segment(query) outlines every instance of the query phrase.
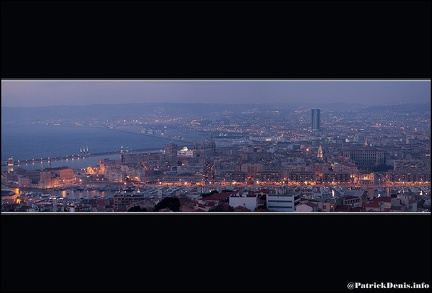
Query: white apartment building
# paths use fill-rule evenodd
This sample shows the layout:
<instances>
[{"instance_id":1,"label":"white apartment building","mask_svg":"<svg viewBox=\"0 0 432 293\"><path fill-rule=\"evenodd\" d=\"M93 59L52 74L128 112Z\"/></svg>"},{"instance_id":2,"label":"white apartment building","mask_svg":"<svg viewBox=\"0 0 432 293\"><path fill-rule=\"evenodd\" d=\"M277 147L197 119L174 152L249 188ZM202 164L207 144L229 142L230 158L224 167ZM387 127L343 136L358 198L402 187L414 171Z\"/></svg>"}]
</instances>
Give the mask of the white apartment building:
<instances>
[{"instance_id":1,"label":"white apartment building","mask_svg":"<svg viewBox=\"0 0 432 293\"><path fill-rule=\"evenodd\" d=\"M271 193L266 196L266 206L269 211L280 212L291 212L295 211L295 207L300 203L301 193L292 191L287 188L277 188L275 193Z\"/></svg>"},{"instance_id":2,"label":"white apartment building","mask_svg":"<svg viewBox=\"0 0 432 293\"><path fill-rule=\"evenodd\" d=\"M251 193L245 192L239 192L235 194L234 194L229 197L229 205L234 208L240 206L244 207L250 210L250 211L254 211L256 209L258 200L258 194Z\"/></svg>"}]
</instances>

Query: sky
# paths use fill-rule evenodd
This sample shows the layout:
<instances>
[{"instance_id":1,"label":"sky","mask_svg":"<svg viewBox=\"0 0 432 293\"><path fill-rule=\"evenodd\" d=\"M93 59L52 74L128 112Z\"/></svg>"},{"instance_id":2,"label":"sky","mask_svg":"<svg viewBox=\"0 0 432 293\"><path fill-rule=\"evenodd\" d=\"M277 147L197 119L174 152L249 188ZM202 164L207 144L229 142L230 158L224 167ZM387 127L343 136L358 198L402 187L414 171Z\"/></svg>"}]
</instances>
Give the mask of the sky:
<instances>
[{"instance_id":1,"label":"sky","mask_svg":"<svg viewBox=\"0 0 432 293\"><path fill-rule=\"evenodd\" d=\"M1 99L1 107L27 107L64 105L68 106L98 104L120 104L162 102L171 103L215 103L240 104L247 103L251 104L262 103L303 103L307 104L350 103L369 105L394 104L403 103L430 104L430 80L284 80L137 80L2 80Z\"/></svg>"}]
</instances>

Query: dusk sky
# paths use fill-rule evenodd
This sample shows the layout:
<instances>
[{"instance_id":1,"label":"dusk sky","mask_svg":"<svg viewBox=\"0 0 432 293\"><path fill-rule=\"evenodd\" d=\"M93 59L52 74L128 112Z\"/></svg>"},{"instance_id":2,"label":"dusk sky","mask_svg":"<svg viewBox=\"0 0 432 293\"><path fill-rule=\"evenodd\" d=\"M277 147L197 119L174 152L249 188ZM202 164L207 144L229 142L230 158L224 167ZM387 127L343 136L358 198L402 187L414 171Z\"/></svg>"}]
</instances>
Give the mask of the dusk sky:
<instances>
[{"instance_id":1,"label":"dusk sky","mask_svg":"<svg viewBox=\"0 0 432 293\"><path fill-rule=\"evenodd\" d=\"M189 81L181 80L131 80L30 80L2 80L1 103L2 107L72 105L107 104L145 103L156 102L181 103L227 103L231 104L252 103L306 103L311 104L334 103L352 103L368 105L407 103L430 103L430 81L405 81L395 80L391 81L339 80L309 80L303 81L293 80L263 81L251 80L193 80Z\"/></svg>"}]
</instances>

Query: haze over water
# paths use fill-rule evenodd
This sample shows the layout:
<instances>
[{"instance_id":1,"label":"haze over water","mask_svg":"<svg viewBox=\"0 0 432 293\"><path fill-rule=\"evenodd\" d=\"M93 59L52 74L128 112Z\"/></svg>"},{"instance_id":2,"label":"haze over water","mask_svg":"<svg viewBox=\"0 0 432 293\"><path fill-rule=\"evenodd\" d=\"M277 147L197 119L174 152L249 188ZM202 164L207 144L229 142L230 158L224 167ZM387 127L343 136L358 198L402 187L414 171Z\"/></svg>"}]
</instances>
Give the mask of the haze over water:
<instances>
[{"instance_id":1,"label":"haze over water","mask_svg":"<svg viewBox=\"0 0 432 293\"><path fill-rule=\"evenodd\" d=\"M88 148L91 154L115 151L119 151L121 146L130 150L145 149L152 150L163 149L164 145L170 142L170 140L152 136L141 135L137 133L126 133L104 128L40 125L41 124L29 125L2 124L1 144L2 152L2 161L6 161L9 157L13 157L15 161L21 160L21 167L28 169L37 169L49 167L58 167L66 165L76 168L81 168L89 165L93 166L97 164L99 157L94 157L56 161L52 161L50 166L47 162L41 163L39 158L68 156L80 154L80 148ZM22 160L28 160L35 159L35 163L26 165ZM104 155L104 157L116 159L119 155ZM133 131L137 129L131 129L128 131Z\"/></svg>"}]
</instances>

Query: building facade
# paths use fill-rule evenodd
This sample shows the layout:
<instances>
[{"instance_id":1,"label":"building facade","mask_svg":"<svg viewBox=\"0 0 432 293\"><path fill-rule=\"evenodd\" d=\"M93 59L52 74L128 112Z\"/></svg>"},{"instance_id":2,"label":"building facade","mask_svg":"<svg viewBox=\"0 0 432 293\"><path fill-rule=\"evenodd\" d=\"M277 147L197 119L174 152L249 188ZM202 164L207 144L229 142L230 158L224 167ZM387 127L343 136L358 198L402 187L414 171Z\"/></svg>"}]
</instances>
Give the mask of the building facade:
<instances>
[{"instance_id":1,"label":"building facade","mask_svg":"<svg viewBox=\"0 0 432 293\"><path fill-rule=\"evenodd\" d=\"M311 109L312 121L312 131L315 132L320 130L320 109Z\"/></svg>"},{"instance_id":2,"label":"building facade","mask_svg":"<svg viewBox=\"0 0 432 293\"><path fill-rule=\"evenodd\" d=\"M250 211L254 211L257 207L258 199L258 195L256 194L245 192L242 193L238 192L238 193L230 195L229 200L229 205L235 208L239 206L249 209Z\"/></svg>"},{"instance_id":3,"label":"building facade","mask_svg":"<svg viewBox=\"0 0 432 293\"><path fill-rule=\"evenodd\" d=\"M300 204L301 193L292 191L286 188L282 187L276 189L275 193L269 193L266 197L266 206L269 211L278 212L293 212L298 204Z\"/></svg>"},{"instance_id":4,"label":"building facade","mask_svg":"<svg viewBox=\"0 0 432 293\"><path fill-rule=\"evenodd\" d=\"M343 150L343 156L348 158L355 163L356 166L360 168L370 168L374 166L377 166L381 164L385 164L385 152L386 151L374 148L366 147L364 148Z\"/></svg>"}]
</instances>

